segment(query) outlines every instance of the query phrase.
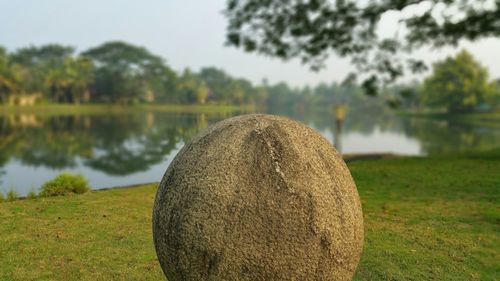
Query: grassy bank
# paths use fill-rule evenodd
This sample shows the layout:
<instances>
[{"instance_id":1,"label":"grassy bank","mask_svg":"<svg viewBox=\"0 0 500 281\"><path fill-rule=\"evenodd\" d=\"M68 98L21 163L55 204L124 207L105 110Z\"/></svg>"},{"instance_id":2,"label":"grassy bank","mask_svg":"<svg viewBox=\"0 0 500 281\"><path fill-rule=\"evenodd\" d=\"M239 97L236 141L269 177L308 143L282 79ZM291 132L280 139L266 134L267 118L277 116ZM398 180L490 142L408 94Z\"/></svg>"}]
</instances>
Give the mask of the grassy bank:
<instances>
[{"instance_id":1,"label":"grassy bank","mask_svg":"<svg viewBox=\"0 0 500 281\"><path fill-rule=\"evenodd\" d=\"M145 111L156 112L198 113L220 113L239 112L243 111L246 112L254 110L252 106L248 105L242 106L206 104L208 105L184 105L180 104L136 105L97 104L83 104L79 105L67 104L40 104L42 105L28 106L12 106L0 105L0 115L23 114L52 115L81 114L107 114L112 113L117 114L139 112Z\"/></svg>"},{"instance_id":2,"label":"grassy bank","mask_svg":"<svg viewBox=\"0 0 500 281\"><path fill-rule=\"evenodd\" d=\"M461 114L443 113L422 112L410 111L405 111L401 112L397 112L400 116L422 118L427 118L445 120L449 120L457 122L475 124L489 125L497 127L500 127L500 111L489 112L479 113L465 113Z\"/></svg>"},{"instance_id":3,"label":"grassy bank","mask_svg":"<svg viewBox=\"0 0 500 281\"><path fill-rule=\"evenodd\" d=\"M362 198L365 220L365 249L354 280L494 280L499 278L500 242L499 234L500 151L484 153L426 158L395 158L367 161L360 160L348 163ZM73 196L0 203L0 280L162 280L162 274L153 247L151 229L151 210L156 189L155 185L146 185L133 188L115 189Z\"/></svg>"}]
</instances>

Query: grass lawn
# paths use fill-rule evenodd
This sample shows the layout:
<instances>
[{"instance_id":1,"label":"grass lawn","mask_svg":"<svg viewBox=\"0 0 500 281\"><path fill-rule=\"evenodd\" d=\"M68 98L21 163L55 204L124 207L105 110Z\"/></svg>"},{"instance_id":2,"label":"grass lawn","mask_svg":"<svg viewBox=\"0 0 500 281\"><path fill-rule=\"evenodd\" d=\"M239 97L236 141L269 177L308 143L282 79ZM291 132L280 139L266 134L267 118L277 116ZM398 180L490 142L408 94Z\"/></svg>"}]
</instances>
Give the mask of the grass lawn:
<instances>
[{"instance_id":1,"label":"grass lawn","mask_svg":"<svg viewBox=\"0 0 500 281\"><path fill-rule=\"evenodd\" d=\"M426 158L395 158L379 160L354 161L348 164L355 179L362 199L365 221L365 247L355 280L500 280L500 150L484 153ZM151 231L151 211L156 188L154 184L140 187L108 190L66 197L26 200L0 204L0 280L162 280L163 276L155 255Z\"/></svg>"},{"instance_id":2,"label":"grass lawn","mask_svg":"<svg viewBox=\"0 0 500 281\"><path fill-rule=\"evenodd\" d=\"M248 105L245 105L241 107L233 105L218 105L214 104L198 105L170 104L163 104L151 105L147 104L131 105L105 104L82 104L78 105L72 104L40 104L42 105L28 106L16 106L0 105L0 115L23 114L50 115L101 114L116 113L114 114L141 112L145 111L152 112L201 113L212 113L245 112L254 110L252 106Z\"/></svg>"}]
</instances>

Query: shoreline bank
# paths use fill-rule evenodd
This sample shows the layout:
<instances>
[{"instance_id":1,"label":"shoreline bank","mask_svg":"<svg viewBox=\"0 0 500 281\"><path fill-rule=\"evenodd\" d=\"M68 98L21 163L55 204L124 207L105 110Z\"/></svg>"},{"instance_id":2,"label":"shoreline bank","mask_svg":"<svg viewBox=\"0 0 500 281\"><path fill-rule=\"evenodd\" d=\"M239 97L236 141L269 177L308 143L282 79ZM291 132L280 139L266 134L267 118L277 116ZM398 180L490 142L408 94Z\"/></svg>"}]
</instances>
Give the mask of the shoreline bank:
<instances>
[{"instance_id":1,"label":"shoreline bank","mask_svg":"<svg viewBox=\"0 0 500 281\"><path fill-rule=\"evenodd\" d=\"M25 114L46 115L68 115L89 114L93 115L106 114L118 114L129 113L152 112L192 113L219 113L250 112L254 111L255 107L251 105L238 106L232 105L219 105L215 104L197 105L171 104L147 104L129 105L107 104L82 104L78 105L68 104L43 104L31 106L14 106L0 105L0 116L5 115Z\"/></svg>"}]
</instances>

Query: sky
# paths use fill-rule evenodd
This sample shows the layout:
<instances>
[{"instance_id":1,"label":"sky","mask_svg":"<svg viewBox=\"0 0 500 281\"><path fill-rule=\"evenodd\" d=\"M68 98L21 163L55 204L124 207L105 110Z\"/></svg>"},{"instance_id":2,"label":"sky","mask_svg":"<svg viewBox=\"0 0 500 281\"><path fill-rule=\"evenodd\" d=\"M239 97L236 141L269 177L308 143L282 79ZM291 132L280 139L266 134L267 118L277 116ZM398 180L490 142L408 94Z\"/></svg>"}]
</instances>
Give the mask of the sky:
<instances>
[{"instance_id":1,"label":"sky","mask_svg":"<svg viewBox=\"0 0 500 281\"><path fill-rule=\"evenodd\" d=\"M285 62L277 59L246 53L241 50L224 46L225 38L226 20L222 13L226 0L133 0L94 0L78 1L56 0L0 0L2 15L0 26L0 44L11 51L21 47L51 43L59 43L76 47L79 52L107 41L120 40L145 47L154 53L162 56L173 69L180 71L188 67L195 71L206 66L214 66L222 69L234 76L248 79L255 83L260 83L264 77L272 83L284 81L294 86L314 85L323 82L341 81L353 69L348 59L337 58L334 54L328 59L326 68L319 72L314 72L296 60ZM478 42L461 44L460 48L467 48L484 65L489 69L492 78L500 78L500 39L486 39ZM441 59L458 51L455 47L437 51L426 50L415 53L415 57L430 62ZM381 32L390 32L396 18L389 16L381 24Z\"/></svg>"}]
</instances>

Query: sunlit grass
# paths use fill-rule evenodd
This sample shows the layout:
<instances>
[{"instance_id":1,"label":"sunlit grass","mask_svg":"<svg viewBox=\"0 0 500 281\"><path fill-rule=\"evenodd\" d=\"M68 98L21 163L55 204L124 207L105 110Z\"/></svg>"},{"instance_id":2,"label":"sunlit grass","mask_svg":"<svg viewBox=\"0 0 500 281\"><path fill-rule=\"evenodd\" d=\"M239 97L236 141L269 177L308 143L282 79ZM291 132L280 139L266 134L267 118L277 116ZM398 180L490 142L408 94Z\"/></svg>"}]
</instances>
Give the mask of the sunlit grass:
<instances>
[{"instance_id":1,"label":"sunlit grass","mask_svg":"<svg viewBox=\"0 0 500 281\"><path fill-rule=\"evenodd\" d=\"M40 198L0 204L0 265L0 280L161 280L162 274L157 262L152 242L150 221L153 198L156 188L152 185L135 188L118 189L68 196Z\"/></svg>"},{"instance_id":2,"label":"sunlit grass","mask_svg":"<svg viewBox=\"0 0 500 281\"><path fill-rule=\"evenodd\" d=\"M406 158L351 163L350 168L355 179L362 198L365 221L365 251L355 280L498 280L498 260L500 260L500 240L498 236L500 215L499 205L500 183L500 151L455 156L445 156L430 158Z\"/></svg>"},{"instance_id":3,"label":"sunlit grass","mask_svg":"<svg viewBox=\"0 0 500 281\"><path fill-rule=\"evenodd\" d=\"M365 228L365 249L354 280L499 280L498 266L500 243L499 234L500 150L463 155L428 158L397 158L369 161L358 161L348 164L357 184L363 205ZM151 215L156 185L147 185L137 187L93 192L79 195L22 200L0 204L0 280L162 280L163 276L154 251L151 229Z\"/></svg>"},{"instance_id":4,"label":"sunlit grass","mask_svg":"<svg viewBox=\"0 0 500 281\"><path fill-rule=\"evenodd\" d=\"M27 106L16 106L0 105L0 115L6 115L26 113L41 115L57 115L92 114L116 114L140 112L146 111L151 112L165 112L188 113L219 113L242 112L250 112L254 111L254 107L250 105L241 106L212 104L200 105L166 104L148 104L130 105L108 104L82 104L78 105L70 104L39 104L41 105Z\"/></svg>"}]
</instances>

